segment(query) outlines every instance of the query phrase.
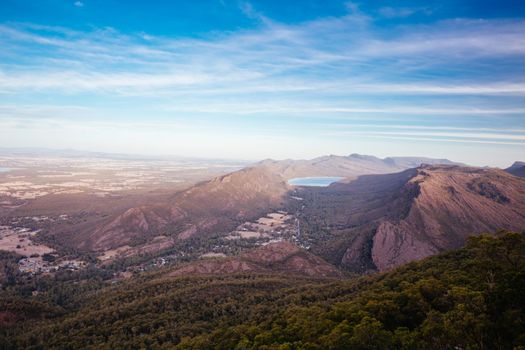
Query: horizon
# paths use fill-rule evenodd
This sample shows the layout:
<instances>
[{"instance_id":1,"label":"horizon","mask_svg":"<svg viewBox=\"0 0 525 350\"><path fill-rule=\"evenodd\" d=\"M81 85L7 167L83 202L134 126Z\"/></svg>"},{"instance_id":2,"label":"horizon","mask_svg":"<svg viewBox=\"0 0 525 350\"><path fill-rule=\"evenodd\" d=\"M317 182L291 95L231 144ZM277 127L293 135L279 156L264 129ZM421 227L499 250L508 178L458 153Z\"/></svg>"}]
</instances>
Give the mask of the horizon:
<instances>
[{"instance_id":1,"label":"horizon","mask_svg":"<svg viewBox=\"0 0 525 350\"><path fill-rule=\"evenodd\" d=\"M182 2L147 4L96 0L74 1L47 0L38 2L6 0L0 6L0 42L4 48L0 54L0 123L2 148L41 148L149 156L173 156L224 160L307 159L330 154L348 155L354 153L379 157L400 156L443 158L471 165L506 167L523 160L525 149L525 8L514 1L407 1L400 7L387 0L374 3L313 0L305 3L266 1L208 0L193 4Z\"/></svg>"},{"instance_id":2,"label":"horizon","mask_svg":"<svg viewBox=\"0 0 525 350\"><path fill-rule=\"evenodd\" d=\"M149 160L178 160L178 159L190 161L194 160L199 161L227 161L251 164L254 164L268 160L277 162L291 160L295 161L312 160L324 157L350 157L354 156L369 157L373 157L382 160L390 158L425 158L443 160L454 162L469 167L491 167L503 169L508 168L516 163L524 163L518 159L502 167L483 164L478 165L461 162L454 159L407 155L390 155L382 157L372 154L353 153L337 154L321 154L308 158L273 158L269 157L263 158L246 159L238 158L230 158L226 157L220 158L191 157L177 154L168 154L164 155L129 153L114 153L75 149L35 148L24 147L16 148L12 148L0 147L0 156L7 156L11 151L16 155L29 155L42 156L39 152L52 154L55 156L68 156L60 153L80 153L76 156L83 156L79 154L85 153L86 157L92 156L96 158L98 156L112 159L123 157L129 160L138 160L142 159Z\"/></svg>"}]
</instances>

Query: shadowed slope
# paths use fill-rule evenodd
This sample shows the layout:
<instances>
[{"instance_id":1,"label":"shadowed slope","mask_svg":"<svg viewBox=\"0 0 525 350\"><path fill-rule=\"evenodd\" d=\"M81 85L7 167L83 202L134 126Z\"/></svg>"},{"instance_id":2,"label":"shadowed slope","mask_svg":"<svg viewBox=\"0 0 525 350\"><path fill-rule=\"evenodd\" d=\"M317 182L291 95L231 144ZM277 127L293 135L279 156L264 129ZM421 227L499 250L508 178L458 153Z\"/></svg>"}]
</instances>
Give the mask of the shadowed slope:
<instances>
[{"instance_id":1,"label":"shadowed slope","mask_svg":"<svg viewBox=\"0 0 525 350\"><path fill-rule=\"evenodd\" d=\"M514 178L500 170L450 167L423 167L410 182L418 186L419 194L413 201L408 215L400 221L386 220L380 224L373 240L372 257L376 266L381 270L393 267L415 259L419 259L446 249L457 248L463 245L469 235L501 229L515 230L519 231L525 229L525 181Z\"/></svg>"},{"instance_id":2,"label":"shadowed slope","mask_svg":"<svg viewBox=\"0 0 525 350\"><path fill-rule=\"evenodd\" d=\"M305 189L297 193L304 198L305 207L301 214L307 230L324 234L313 247L312 251L319 254L329 261L359 272L377 268L383 270L448 249L460 247L469 235L493 231L498 229L521 230L525 229L525 180L512 176L501 170L452 166L427 166L396 174L365 176L346 184L340 183L334 184L325 189Z\"/></svg>"},{"instance_id":3,"label":"shadowed slope","mask_svg":"<svg viewBox=\"0 0 525 350\"><path fill-rule=\"evenodd\" d=\"M340 272L333 266L329 264L322 259L288 242L284 242L273 243L263 246L236 257L216 259L211 259L194 262L177 269L169 274L170 276L201 275L233 274L245 272L256 273L283 273L300 276L316 278L341 277Z\"/></svg>"},{"instance_id":4,"label":"shadowed slope","mask_svg":"<svg viewBox=\"0 0 525 350\"><path fill-rule=\"evenodd\" d=\"M516 161L513 165L508 168L505 169L505 171L513 175L520 177L525 177L525 162Z\"/></svg>"}]
</instances>

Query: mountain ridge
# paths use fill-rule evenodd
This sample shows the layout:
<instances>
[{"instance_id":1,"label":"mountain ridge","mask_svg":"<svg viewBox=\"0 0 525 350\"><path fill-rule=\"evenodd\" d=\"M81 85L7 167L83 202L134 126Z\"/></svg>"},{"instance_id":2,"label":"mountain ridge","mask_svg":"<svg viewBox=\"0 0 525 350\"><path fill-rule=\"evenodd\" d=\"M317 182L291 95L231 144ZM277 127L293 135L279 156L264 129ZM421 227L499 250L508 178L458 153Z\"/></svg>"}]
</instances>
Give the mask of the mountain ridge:
<instances>
[{"instance_id":1,"label":"mountain ridge","mask_svg":"<svg viewBox=\"0 0 525 350\"><path fill-rule=\"evenodd\" d=\"M432 160L410 157L392 157L383 159L353 154L348 156L323 156L311 160L285 161L265 160L253 165L199 184L171 196L163 203L134 207L113 217L86 236L77 236L75 244L87 250L106 251L124 246L128 248L127 256L166 249L187 239L225 236L243 223L255 220L273 211L282 209L295 215L301 223L303 245L311 247L311 252L332 264L357 273L389 269L409 261L461 246L469 235L501 229L520 230L525 226L525 196L523 180L499 169L470 167L454 164L441 164L444 160ZM342 175L346 178L325 188L296 187L288 184L287 179L304 176ZM399 172L381 173L387 169L410 166L424 161L428 163Z\"/></svg>"},{"instance_id":2,"label":"mountain ridge","mask_svg":"<svg viewBox=\"0 0 525 350\"><path fill-rule=\"evenodd\" d=\"M373 156L365 156L366 161L357 156L335 156L331 155L307 160L290 160L278 161L268 159L242 169L196 185L189 189L173 195L169 202L138 208L133 208L109 221L88 235L88 239L76 240L76 244L85 249L101 250L114 248L118 245L128 244L134 239L145 236L152 238L169 230L179 239L186 239L200 233L207 234L213 231L226 232L233 229L244 220L251 220L268 212L271 208L284 206L285 194L292 188L287 184L287 180L295 177L332 175L353 178L363 174L396 172L404 166L397 165L393 166ZM413 163L419 158L410 158ZM423 161L430 161L427 157ZM114 240L111 236L119 238Z\"/></svg>"},{"instance_id":3,"label":"mountain ridge","mask_svg":"<svg viewBox=\"0 0 525 350\"><path fill-rule=\"evenodd\" d=\"M504 170L509 173L516 176L521 177L525 177L525 162L520 161L516 161L509 167L505 169Z\"/></svg>"},{"instance_id":4,"label":"mountain ridge","mask_svg":"<svg viewBox=\"0 0 525 350\"><path fill-rule=\"evenodd\" d=\"M330 262L357 272L365 272L371 269L386 270L412 260L417 260L441 251L460 247L469 235L494 231L498 229L521 230L525 227L525 181L498 169L437 165L425 165L396 174L364 176L348 183L335 183L324 189L304 189L295 194L305 198L304 220L312 232L320 230L320 221L330 234L312 248L315 252ZM325 208L321 216L318 208Z\"/></svg>"}]
</instances>

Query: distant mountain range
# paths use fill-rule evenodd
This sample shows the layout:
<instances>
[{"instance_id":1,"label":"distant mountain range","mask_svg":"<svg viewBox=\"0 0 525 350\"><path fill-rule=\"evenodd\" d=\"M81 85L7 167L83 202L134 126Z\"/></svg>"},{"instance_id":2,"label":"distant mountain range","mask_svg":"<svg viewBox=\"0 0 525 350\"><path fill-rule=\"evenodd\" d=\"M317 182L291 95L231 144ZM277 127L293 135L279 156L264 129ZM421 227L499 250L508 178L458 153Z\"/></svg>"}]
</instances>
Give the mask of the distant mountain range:
<instances>
[{"instance_id":1,"label":"distant mountain range","mask_svg":"<svg viewBox=\"0 0 525 350\"><path fill-rule=\"evenodd\" d=\"M394 173L419 166L423 164L438 164L461 165L461 163L457 163L446 159L438 159L419 157L390 157L382 159L374 156L354 154L347 156L338 156L334 155L324 156L308 160L285 160L281 161L267 160L261 162L255 165L255 167L262 166L270 168L285 179L308 176L339 176L349 178L354 178L361 175Z\"/></svg>"}]
</instances>

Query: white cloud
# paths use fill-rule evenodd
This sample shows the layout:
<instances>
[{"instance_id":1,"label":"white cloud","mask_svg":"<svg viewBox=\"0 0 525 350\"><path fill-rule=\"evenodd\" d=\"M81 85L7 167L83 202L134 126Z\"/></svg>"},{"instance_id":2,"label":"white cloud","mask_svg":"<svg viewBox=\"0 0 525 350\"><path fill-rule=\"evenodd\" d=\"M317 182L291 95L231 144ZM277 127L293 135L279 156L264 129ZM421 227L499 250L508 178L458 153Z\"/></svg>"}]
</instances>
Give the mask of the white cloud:
<instances>
[{"instance_id":1,"label":"white cloud","mask_svg":"<svg viewBox=\"0 0 525 350\"><path fill-rule=\"evenodd\" d=\"M40 90L53 89L65 90L70 92L81 91L117 91L120 89L134 89L157 88L179 86L186 86L205 83L210 79L205 75L196 73L160 74L110 73L106 74L100 73L80 73L68 71L62 72L49 72L45 74L36 75L29 73L12 75L0 74L0 91L12 91L28 89Z\"/></svg>"},{"instance_id":2,"label":"white cloud","mask_svg":"<svg viewBox=\"0 0 525 350\"><path fill-rule=\"evenodd\" d=\"M466 106L458 107L443 107L425 106L421 107L415 106L403 106L397 105L378 107L369 107L364 105L358 106L345 106L326 102L312 103L287 100L281 100L276 98L265 102L254 100L232 102L228 103L211 101L203 105L197 105L191 102L160 106L163 110L175 112L188 113L225 114L238 115L267 114L297 116L326 114L345 115L396 115L435 116L439 115L462 116L505 115L525 115L525 107L521 108L502 108L470 107Z\"/></svg>"},{"instance_id":3,"label":"white cloud","mask_svg":"<svg viewBox=\"0 0 525 350\"><path fill-rule=\"evenodd\" d=\"M393 94L403 93L406 94L424 94L447 95L454 95L458 94L469 95L525 95L525 83L515 83L511 82L499 83L489 83L481 82L477 84L458 84L454 85L410 83L402 84L377 84L363 85L358 88L368 91L380 93Z\"/></svg>"},{"instance_id":4,"label":"white cloud","mask_svg":"<svg viewBox=\"0 0 525 350\"><path fill-rule=\"evenodd\" d=\"M145 85L155 88L180 85L178 76L199 86L197 92L207 90L264 92L264 90L290 91L295 90L310 90L329 87L373 91L384 93L469 94L523 94L523 83L508 80L499 81L497 76L491 81L463 81L454 84L437 81L398 83L395 74L405 72L409 75L430 69L439 69L444 65L470 65L489 56L502 58L525 55L525 23L517 21L444 22L407 31L401 30L387 39L370 28L370 22L356 14L338 18L322 19L297 25L286 25L268 21L259 29L226 34L215 34L206 39L173 39L153 36L143 33L133 36L123 35L110 28L102 29L87 33L62 28L24 25L0 25L0 45L9 48L9 57L25 57L29 64L4 71L1 91L47 87L66 90L77 89L82 90L121 89L124 84L127 89L143 90ZM55 84L43 82L59 78L63 71L73 78ZM27 56L28 45L35 45L31 48L33 60ZM224 85L213 85L220 81Z\"/></svg>"},{"instance_id":5,"label":"white cloud","mask_svg":"<svg viewBox=\"0 0 525 350\"><path fill-rule=\"evenodd\" d=\"M453 137L463 139L478 139L501 140L505 140L505 142L512 141L521 141L525 146L525 135L508 134L500 133L489 133L457 132L438 132L440 131L426 132L422 131L418 132L397 132L375 131L373 132L350 132L351 134L358 135L360 134L365 135L373 135L396 136L413 136L436 137L441 138L445 137L449 138Z\"/></svg>"},{"instance_id":6,"label":"white cloud","mask_svg":"<svg viewBox=\"0 0 525 350\"><path fill-rule=\"evenodd\" d=\"M381 7L378 11L381 16L388 18L402 18L410 16L417 13L422 13L428 15L432 13L431 9L424 7L413 8L405 7L395 7L397 8L387 6L385 7Z\"/></svg>"},{"instance_id":7,"label":"white cloud","mask_svg":"<svg viewBox=\"0 0 525 350\"><path fill-rule=\"evenodd\" d=\"M516 63L525 60L525 22L517 19L501 20L451 20L422 25L406 25L386 32L374 26L374 20L350 2L346 15L289 25L270 20L245 2L244 13L258 20L256 29L211 34L201 39L157 36L145 32L125 35L112 28L99 28L88 32L31 24L0 24L0 117L15 123L16 119L46 120L52 125L67 125L73 135L80 135L85 125L101 127L108 136L120 127L133 124L133 136L140 134L140 127L133 118L153 121L147 137L137 136L146 142L155 141L160 150L161 142L180 137L183 124L194 130L183 137L189 140L191 134L203 151L211 141L228 143L228 151L235 152L235 147L247 152L254 149L243 145L252 138L266 139L275 132L281 122L296 123L287 132L306 132L300 124L331 119L339 122L357 120L364 122L408 120L413 123L430 121L437 125L437 129L397 130L360 130L359 138L456 140L452 142L522 145L522 138L493 138L507 134L493 129L477 132L466 130L451 131L449 120L461 124L461 120L489 120L505 129L505 119L517 124L525 114L525 79ZM243 138L226 131L223 136L210 137L227 117L261 121L242 131ZM159 116L188 121L176 127L154 122ZM354 141L353 137L342 138L322 146L330 153L328 145L346 147ZM92 118L99 120L105 118L123 120L112 125L86 123ZM283 148L281 155L292 146L280 141L267 149ZM197 118L207 119L203 134L195 127ZM121 131L119 141L123 146L130 135ZM42 135L55 135L50 144L58 143L56 133L46 130ZM337 131L345 128L327 125L322 131ZM410 12L397 9L396 16L408 16ZM23 106L15 101L31 101L34 106ZM188 146L181 142L172 142L172 148ZM375 142L363 143L364 152ZM154 128L164 129L157 139ZM308 130L310 138L319 130ZM36 137L38 128L34 126L32 136ZM66 123L77 118L73 125ZM53 101L56 105L44 105Z\"/></svg>"}]
</instances>

